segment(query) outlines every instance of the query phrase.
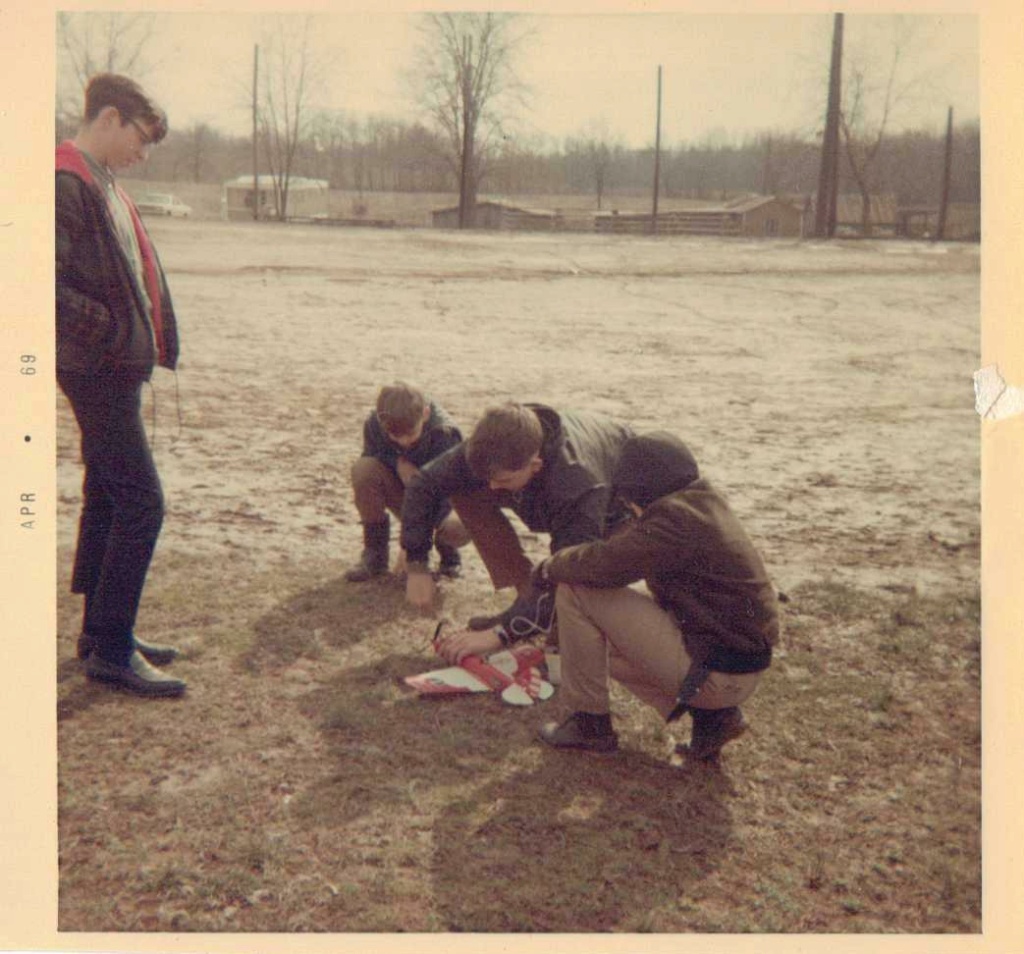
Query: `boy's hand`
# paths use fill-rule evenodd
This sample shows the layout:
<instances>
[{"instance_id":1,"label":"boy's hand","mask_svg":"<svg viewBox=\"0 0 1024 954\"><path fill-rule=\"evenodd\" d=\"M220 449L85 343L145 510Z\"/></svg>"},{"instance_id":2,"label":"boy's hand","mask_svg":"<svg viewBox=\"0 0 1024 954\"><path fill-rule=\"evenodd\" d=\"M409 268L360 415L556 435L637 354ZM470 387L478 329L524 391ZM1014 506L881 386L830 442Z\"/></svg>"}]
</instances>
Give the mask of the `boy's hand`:
<instances>
[{"instance_id":1,"label":"boy's hand","mask_svg":"<svg viewBox=\"0 0 1024 954\"><path fill-rule=\"evenodd\" d=\"M441 637L435 645L437 653L450 663L459 664L467 655L476 655L485 656L502 648L502 642L494 631L486 632L475 632L464 630Z\"/></svg>"},{"instance_id":2,"label":"boy's hand","mask_svg":"<svg viewBox=\"0 0 1024 954\"><path fill-rule=\"evenodd\" d=\"M407 573L406 596L407 600L419 609L429 610L433 607L436 590L436 584L432 575L426 567L420 564L407 564Z\"/></svg>"}]
</instances>

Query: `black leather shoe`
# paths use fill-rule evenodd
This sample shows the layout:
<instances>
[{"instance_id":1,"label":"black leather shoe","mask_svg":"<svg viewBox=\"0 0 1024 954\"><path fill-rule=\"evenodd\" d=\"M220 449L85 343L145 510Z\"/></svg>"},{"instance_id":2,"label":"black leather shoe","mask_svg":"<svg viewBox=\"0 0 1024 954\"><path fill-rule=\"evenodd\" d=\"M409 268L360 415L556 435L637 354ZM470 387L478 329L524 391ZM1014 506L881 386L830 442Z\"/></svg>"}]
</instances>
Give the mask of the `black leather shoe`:
<instances>
[{"instance_id":1,"label":"black leather shoe","mask_svg":"<svg viewBox=\"0 0 1024 954\"><path fill-rule=\"evenodd\" d=\"M603 753L615 752L618 747L617 735L610 727L610 721L606 715L597 728L592 724L595 716L577 712L571 715L561 723L550 722L541 727L538 734L540 740L556 748L570 748Z\"/></svg>"},{"instance_id":2,"label":"black leather shoe","mask_svg":"<svg viewBox=\"0 0 1024 954\"><path fill-rule=\"evenodd\" d=\"M160 666L169 664L177 658L180 652L177 648L167 645L147 643L135 638L135 649L150 663L155 666Z\"/></svg>"},{"instance_id":3,"label":"black leather shoe","mask_svg":"<svg viewBox=\"0 0 1024 954\"><path fill-rule=\"evenodd\" d=\"M184 693L187 685L184 681L168 675L149 664L139 651L135 651L126 665L113 664L94 654L86 661L85 674L89 679L109 683L143 696L157 697L178 696Z\"/></svg>"},{"instance_id":4,"label":"black leather shoe","mask_svg":"<svg viewBox=\"0 0 1024 954\"><path fill-rule=\"evenodd\" d=\"M739 707L730 707L725 709L713 710L695 708L691 710L693 718L693 729L689 746L680 743L676 748L677 753L692 761L710 763L716 763L725 744L742 736L747 730L748 726Z\"/></svg>"},{"instance_id":5,"label":"black leather shoe","mask_svg":"<svg viewBox=\"0 0 1024 954\"><path fill-rule=\"evenodd\" d=\"M149 663L159 666L171 664L180 654L178 649L172 646L146 643L135 637L134 643L135 649L143 655ZM92 653L94 646L92 635L82 631L78 639L77 648L78 659L87 660Z\"/></svg>"}]
</instances>

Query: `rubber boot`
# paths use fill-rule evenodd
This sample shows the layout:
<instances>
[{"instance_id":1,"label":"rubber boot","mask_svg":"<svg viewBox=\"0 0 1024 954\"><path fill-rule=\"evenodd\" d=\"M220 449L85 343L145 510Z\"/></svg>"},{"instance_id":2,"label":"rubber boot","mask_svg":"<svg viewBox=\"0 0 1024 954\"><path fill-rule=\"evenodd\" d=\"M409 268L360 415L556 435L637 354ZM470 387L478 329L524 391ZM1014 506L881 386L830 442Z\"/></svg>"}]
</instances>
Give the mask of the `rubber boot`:
<instances>
[{"instance_id":1,"label":"rubber boot","mask_svg":"<svg viewBox=\"0 0 1024 954\"><path fill-rule=\"evenodd\" d=\"M382 522L363 525L364 548L361 555L360 562L346 572L345 579L349 582L362 582L387 573L389 566L390 519L386 517Z\"/></svg>"},{"instance_id":2,"label":"rubber boot","mask_svg":"<svg viewBox=\"0 0 1024 954\"><path fill-rule=\"evenodd\" d=\"M435 538L435 546L440 559L439 572L441 576L451 579L456 579L461 576L462 568L461 554L458 549L447 544L439 542Z\"/></svg>"}]
</instances>

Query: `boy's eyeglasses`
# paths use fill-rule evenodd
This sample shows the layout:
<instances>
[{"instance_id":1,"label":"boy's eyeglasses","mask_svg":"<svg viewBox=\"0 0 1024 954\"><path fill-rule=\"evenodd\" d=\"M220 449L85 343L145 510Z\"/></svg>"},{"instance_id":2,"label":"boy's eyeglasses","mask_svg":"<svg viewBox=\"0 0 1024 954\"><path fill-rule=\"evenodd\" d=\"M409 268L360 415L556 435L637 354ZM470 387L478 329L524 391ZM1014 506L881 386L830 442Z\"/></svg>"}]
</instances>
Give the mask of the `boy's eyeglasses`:
<instances>
[{"instance_id":1,"label":"boy's eyeglasses","mask_svg":"<svg viewBox=\"0 0 1024 954\"><path fill-rule=\"evenodd\" d=\"M143 146L148 147L153 145L154 141L150 135L140 123L133 119L129 118L128 122L135 128L139 135Z\"/></svg>"}]
</instances>

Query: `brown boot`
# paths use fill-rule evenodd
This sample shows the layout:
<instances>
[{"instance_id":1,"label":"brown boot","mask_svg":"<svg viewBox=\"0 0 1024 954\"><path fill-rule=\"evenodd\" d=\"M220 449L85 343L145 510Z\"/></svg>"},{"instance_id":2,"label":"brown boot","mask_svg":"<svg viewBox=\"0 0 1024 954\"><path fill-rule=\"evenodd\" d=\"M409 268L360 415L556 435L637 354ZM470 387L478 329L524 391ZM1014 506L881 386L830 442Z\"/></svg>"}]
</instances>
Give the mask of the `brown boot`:
<instances>
[{"instance_id":1,"label":"brown boot","mask_svg":"<svg viewBox=\"0 0 1024 954\"><path fill-rule=\"evenodd\" d=\"M359 562L345 573L345 579L349 582L363 582L388 572L389 560L390 519L386 517L381 523L363 524L364 548Z\"/></svg>"}]
</instances>

